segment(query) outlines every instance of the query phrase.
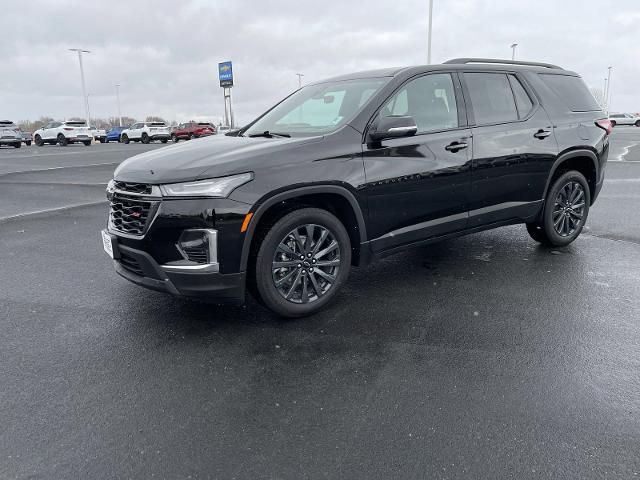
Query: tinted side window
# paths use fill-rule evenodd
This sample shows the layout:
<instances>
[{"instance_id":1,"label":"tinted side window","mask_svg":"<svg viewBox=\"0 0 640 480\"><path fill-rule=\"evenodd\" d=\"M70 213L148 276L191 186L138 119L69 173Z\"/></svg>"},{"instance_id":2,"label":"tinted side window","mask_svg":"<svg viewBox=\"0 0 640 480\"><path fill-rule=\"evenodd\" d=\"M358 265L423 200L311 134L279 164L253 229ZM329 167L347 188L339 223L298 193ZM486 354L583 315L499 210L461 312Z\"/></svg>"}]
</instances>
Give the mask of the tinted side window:
<instances>
[{"instance_id":1,"label":"tinted side window","mask_svg":"<svg viewBox=\"0 0 640 480\"><path fill-rule=\"evenodd\" d=\"M418 132L434 131L455 128L459 126L453 81L450 74L433 74L420 77L409 82L387 102L380 112L381 116L409 115L413 116L418 127Z\"/></svg>"},{"instance_id":2,"label":"tinted side window","mask_svg":"<svg viewBox=\"0 0 640 480\"><path fill-rule=\"evenodd\" d=\"M596 111L601 111L600 107L581 78L567 75L538 74L543 81L559 98L571 111L575 112Z\"/></svg>"},{"instance_id":3,"label":"tinted side window","mask_svg":"<svg viewBox=\"0 0 640 480\"><path fill-rule=\"evenodd\" d=\"M513 94L506 74L494 73L465 73L464 75L469 92L475 118L477 124L488 124L513 121L518 120L518 116Z\"/></svg>"},{"instance_id":4,"label":"tinted side window","mask_svg":"<svg viewBox=\"0 0 640 480\"><path fill-rule=\"evenodd\" d=\"M519 118L522 119L526 117L531 111L533 107L533 103L531 99L519 80L513 75L509 75L509 78L515 99Z\"/></svg>"}]
</instances>

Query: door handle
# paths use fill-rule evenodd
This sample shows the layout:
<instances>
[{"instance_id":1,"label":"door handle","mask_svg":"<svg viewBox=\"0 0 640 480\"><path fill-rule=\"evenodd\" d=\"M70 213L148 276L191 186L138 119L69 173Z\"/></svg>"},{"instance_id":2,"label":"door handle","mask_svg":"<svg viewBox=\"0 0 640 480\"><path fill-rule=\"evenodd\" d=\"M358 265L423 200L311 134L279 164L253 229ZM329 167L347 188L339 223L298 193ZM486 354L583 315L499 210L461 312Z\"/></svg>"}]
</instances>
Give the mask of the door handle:
<instances>
[{"instance_id":1,"label":"door handle","mask_svg":"<svg viewBox=\"0 0 640 480\"><path fill-rule=\"evenodd\" d=\"M533 137L540 139L544 139L551 135L551 131L542 129L541 129L533 135L535 136Z\"/></svg>"},{"instance_id":2,"label":"door handle","mask_svg":"<svg viewBox=\"0 0 640 480\"><path fill-rule=\"evenodd\" d=\"M468 148L468 144L466 142L462 141L462 142L455 141L445 147L445 150L455 153L459 151L460 150Z\"/></svg>"}]
</instances>

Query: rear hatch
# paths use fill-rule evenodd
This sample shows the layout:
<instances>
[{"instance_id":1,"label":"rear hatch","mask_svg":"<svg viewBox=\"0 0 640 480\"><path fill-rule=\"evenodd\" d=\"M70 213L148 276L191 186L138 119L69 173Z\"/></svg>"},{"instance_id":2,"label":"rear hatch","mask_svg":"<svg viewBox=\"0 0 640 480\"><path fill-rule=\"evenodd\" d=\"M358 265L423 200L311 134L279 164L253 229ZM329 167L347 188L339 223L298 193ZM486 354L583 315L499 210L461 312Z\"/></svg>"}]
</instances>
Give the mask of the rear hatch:
<instances>
[{"instance_id":1,"label":"rear hatch","mask_svg":"<svg viewBox=\"0 0 640 480\"><path fill-rule=\"evenodd\" d=\"M203 134L207 134L207 133L211 134L215 132L215 128L212 124L205 122L199 122L197 125L197 130L198 130Z\"/></svg>"},{"instance_id":2,"label":"rear hatch","mask_svg":"<svg viewBox=\"0 0 640 480\"><path fill-rule=\"evenodd\" d=\"M22 138L17 126L13 122L9 121L0 121L0 138L5 139Z\"/></svg>"},{"instance_id":3,"label":"rear hatch","mask_svg":"<svg viewBox=\"0 0 640 480\"><path fill-rule=\"evenodd\" d=\"M67 137L84 138L82 137L90 138L90 131L85 122L79 121L68 121L64 123L63 128L65 136Z\"/></svg>"},{"instance_id":4,"label":"rear hatch","mask_svg":"<svg viewBox=\"0 0 640 480\"><path fill-rule=\"evenodd\" d=\"M148 122L149 129L152 134L169 134L169 129L165 122L151 122L149 124Z\"/></svg>"}]
</instances>

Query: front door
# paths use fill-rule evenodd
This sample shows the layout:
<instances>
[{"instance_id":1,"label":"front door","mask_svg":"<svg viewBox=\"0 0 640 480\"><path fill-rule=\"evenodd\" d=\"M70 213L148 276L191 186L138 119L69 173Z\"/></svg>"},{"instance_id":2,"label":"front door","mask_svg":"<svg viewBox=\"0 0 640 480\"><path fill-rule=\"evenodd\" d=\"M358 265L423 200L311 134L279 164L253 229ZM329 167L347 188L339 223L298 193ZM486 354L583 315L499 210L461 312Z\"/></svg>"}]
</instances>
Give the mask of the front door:
<instances>
[{"instance_id":1,"label":"front door","mask_svg":"<svg viewBox=\"0 0 640 480\"><path fill-rule=\"evenodd\" d=\"M457 76L451 73L432 73L413 78L406 83L382 106L378 116L411 115L415 120L419 130L415 136L382 140L379 144L368 144L363 147L363 153L369 211L368 231L373 251L377 252L399 246L415 243L425 239L464 229L467 223L469 194L471 182L471 158L472 142L471 133L466 124L460 85Z\"/></svg>"}]
</instances>

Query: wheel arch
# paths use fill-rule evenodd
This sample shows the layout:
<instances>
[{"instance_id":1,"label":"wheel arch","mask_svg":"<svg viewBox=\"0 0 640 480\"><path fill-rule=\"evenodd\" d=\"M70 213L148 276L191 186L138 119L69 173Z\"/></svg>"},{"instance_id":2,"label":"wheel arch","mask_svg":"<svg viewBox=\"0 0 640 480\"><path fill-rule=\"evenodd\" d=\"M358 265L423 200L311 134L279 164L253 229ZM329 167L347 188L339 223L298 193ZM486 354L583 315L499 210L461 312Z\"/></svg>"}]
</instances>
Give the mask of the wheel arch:
<instances>
[{"instance_id":1,"label":"wheel arch","mask_svg":"<svg viewBox=\"0 0 640 480\"><path fill-rule=\"evenodd\" d=\"M279 218L283 215L298 208L308 206L326 209L335 215L343 222L352 242L352 263L359 264L362 258L360 247L367 239L366 226L362 210L354 194L344 187L337 185L313 185L287 190L265 198L256 203L257 207L251 211L253 215L246 232L242 249L240 270L246 272L254 240L260 227L273 218ZM327 208L327 202L331 203L332 197L342 203L333 203L333 208ZM355 221L355 225L350 225L349 219Z\"/></svg>"},{"instance_id":2,"label":"wheel arch","mask_svg":"<svg viewBox=\"0 0 640 480\"><path fill-rule=\"evenodd\" d=\"M545 199L553 181L564 172L570 170L576 170L584 175L589 186L592 202L595 200L599 167L598 157L593 151L586 149L577 149L561 154L554 163L549 173L544 192L543 199Z\"/></svg>"}]
</instances>

